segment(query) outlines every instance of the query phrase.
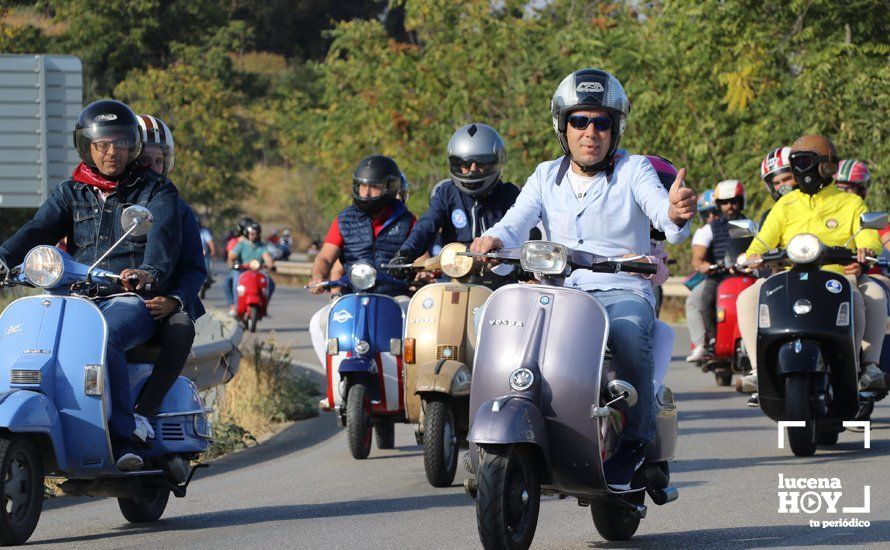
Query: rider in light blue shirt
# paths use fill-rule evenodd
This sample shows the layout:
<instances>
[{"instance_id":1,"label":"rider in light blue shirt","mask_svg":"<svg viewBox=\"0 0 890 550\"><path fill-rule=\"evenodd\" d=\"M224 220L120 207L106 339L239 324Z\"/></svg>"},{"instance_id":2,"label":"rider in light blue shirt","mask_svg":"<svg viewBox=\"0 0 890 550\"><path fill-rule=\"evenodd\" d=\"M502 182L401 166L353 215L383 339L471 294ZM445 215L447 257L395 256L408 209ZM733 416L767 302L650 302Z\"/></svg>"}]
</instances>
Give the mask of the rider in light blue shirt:
<instances>
[{"instance_id":1,"label":"rider in light blue shirt","mask_svg":"<svg viewBox=\"0 0 890 550\"><path fill-rule=\"evenodd\" d=\"M669 192L665 191L655 170L648 159L618 150L630 105L621 83L609 73L595 69L583 69L570 74L559 85L551 101L551 111L554 129L566 156L540 164L525 185L515 203L500 222L474 241L471 251L483 253L493 249L520 245L530 229L540 222L546 239L577 249L605 256L646 255L650 249L650 223L672 243L678 243L689 235L689 221L696 213L696 198L693 191L682 186L685 169L681 169ZM650 389L653 379L652 336L655 318L651 283L637 275L626 273L609 274L577 269L566 279L565 284L591 293L603 306L609 318L608 342L617 376L640 390L637 404L627 411L627 423L615 452L604 464L605 481L615 490L628 490L634 473L644 460L646 446L655 436L655 401Z\"/></svg>"}]
</instances>

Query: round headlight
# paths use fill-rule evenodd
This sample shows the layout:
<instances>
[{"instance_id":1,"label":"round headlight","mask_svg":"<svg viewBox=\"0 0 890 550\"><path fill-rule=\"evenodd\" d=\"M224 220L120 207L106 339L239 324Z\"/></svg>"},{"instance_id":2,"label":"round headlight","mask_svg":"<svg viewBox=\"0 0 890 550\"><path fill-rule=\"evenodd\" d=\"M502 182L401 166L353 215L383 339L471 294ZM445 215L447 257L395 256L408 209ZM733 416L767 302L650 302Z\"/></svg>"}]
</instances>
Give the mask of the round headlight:
<instances>
[{"instance_id":1,"label":"round headlight","mask_svg":"<svg viewBox=\"0 0 890 550\"><path fill-rule=\"evenodd\" d=\"M451 243L442 248L439 256L441 269L444 274L452 278L460 278L466 276L472 270L474 261L471 257L465 256L459 256L457 253L466 252L468 247L463 243Z\"/></svg>"},{"instance_id":2,"label":"round headlight","mask_svg":"<svg viewBox=\"0 0 890 550\"><path fill-rule=\"evenodd\" d=\"M822 244L815 235L807 233L803 233L792 238L788 244L786 250L787 255L790 260L796 263L808 263L812 262L819 257L822 249Z\"/></svg>"},{"instance_id":3,"label":"round headlight","mask_svg":"<svg viewBox=\"0 0 890 550\"><path fill-rule=\"evenodd\" d=\"M47 246L39 246L34 248L26 255L24 263L24 272L29 282L38 287L47 288L52 288L59 282L64 272L64 262L61 254L55 247Z\"/></svg>"},{"instance_id":4,"label":"round headlight","mask_svg":"<svg viewBox=\"0 0 890 550\"><path fill-rule=\"evenodd\" d=\"M350 284L354 289L359 291L366 290L374 286L376 279L376 269L368 263L357 263L352 266L349 273Z\"/></svg>"}]
</instances>

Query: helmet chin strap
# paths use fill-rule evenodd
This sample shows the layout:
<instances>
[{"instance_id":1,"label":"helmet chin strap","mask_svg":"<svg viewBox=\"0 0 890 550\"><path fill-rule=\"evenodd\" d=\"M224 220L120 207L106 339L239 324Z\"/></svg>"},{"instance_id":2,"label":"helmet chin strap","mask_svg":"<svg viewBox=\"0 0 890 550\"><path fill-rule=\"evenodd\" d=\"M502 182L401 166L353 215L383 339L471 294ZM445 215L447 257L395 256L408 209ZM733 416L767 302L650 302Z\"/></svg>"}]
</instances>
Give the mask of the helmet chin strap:
<instances>
[{"instance_id":1,"label":"helmet chin strap","mask_svg":"<svg viewBox=\"0 0 890 550\"><path fill-rule=\"evenodd\" d=\"M571 157L572 162L576 165L586 174L591 176L599 172L606 170L611 170L613 166L614 151L601 161L592 165L585 165L580 163L573 157Z\"/></svg>"}]
</instances>

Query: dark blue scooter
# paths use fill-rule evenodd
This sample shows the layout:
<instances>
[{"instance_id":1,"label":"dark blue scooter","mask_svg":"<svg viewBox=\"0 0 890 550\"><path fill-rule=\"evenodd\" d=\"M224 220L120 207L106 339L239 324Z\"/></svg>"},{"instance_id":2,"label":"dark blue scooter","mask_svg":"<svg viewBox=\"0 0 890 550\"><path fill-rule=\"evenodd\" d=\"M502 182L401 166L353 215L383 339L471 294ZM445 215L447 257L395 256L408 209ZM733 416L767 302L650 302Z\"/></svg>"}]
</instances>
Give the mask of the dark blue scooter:
<instances>
[{"instance_id":1,"label":"dark blue scooter","mask_svg":"<svg viewBox=\"0 0 890 550\"><path fill-rule=\"evenodd\" d=\"M403 309L393 296L373 293L374 286L384 282L392 286L408 287L405 281L398 280L366 263L355 263L341 280L321 283L324 288L342 287L356 293L345 294L332 303L328 314L326 364L327 392L320 405L323 410L335 410L341 425L346 427L351 454L356 459L366 459L370 452L372 426L376 432L378 449L389 449L394 447L394 422L405 422L404 387L404 376L401 345L404 319Z\"/></svg>"},{"instance_id":2,"label":"dark blue scooter","mask_svg":"<svg viewBox=\"0 0 890 550\"><path fill-rule=\"evenodd\" d=\"M41 514L44 491L44 474L68 478L60 487L66 494L117 497L123 516L130 522L153 522L161 517L171 493L182 498L197 467L189 464L208 448L212 429L202 401L193 382L181 376L164 399L157 415L151 420L156 436L143 454L146 470L122 473L115 465L107 424L112 410L106 364L107 325L101 311L86 295L97 286L120 284L118 275L79 264L66 253L52 246L38 246L29 252L23 264L10 272L0 286L22 285L47 289L48 293L20 298L8 306L0 317L0 499L0 545L23 544L32 535ZM134 403L152 370L159 349L143 347L128 352ZM124 226L129 228L115 246L129 235L144 235L151 226L151 215L145 207L132 206L123 213Z\"/></svg>"}]
</instances>

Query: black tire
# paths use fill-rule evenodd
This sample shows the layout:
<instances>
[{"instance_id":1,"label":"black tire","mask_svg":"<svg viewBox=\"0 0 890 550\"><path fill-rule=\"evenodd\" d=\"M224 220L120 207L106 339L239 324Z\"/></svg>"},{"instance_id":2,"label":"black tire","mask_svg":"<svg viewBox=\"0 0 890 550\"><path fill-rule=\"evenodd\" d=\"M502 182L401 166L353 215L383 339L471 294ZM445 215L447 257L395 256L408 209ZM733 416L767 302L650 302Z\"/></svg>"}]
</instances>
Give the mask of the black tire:
<instances>
[{"instance_id":1,"label":"black tire","mask_svg":"<svg viewBox=\"0 0 890 550\"><path fill-rule=\"evenodd\" d=\"M371 405L366 386L362 384L355 384L349 388L347 395L346 416L346 423L348 443L353 458L361 460L367 458L371 450L372 430Z\"/></svg>"},{"instance_id":2,"label":"black tire","mask_svg":"<svg viewBox=\"0 0 890 550\"><path fill-rule=\"evenodd\" d=\"M732 385L733 375L731 369L727 368L721 368L714 371L715 379L718 386L728 386Z\"/></svg>"},{"instance_id":3,"label":"black tire","mask_svg":"<svg viewBox=\"0 0 890 550\"><path fill-rule=\"evenodd\" d=\"M640 518L632 514L626 507L612 502L613 499L621 499L636 505L643 505L645 498L645 491L640 491L607 499L600 499L592 502L590 507L592 518L596 529L603 538L609 541L623 541L631 539L639 527Z\"/></svg>"},{"instance_id":4,"label":"black tire","mask_svg":"<svg viewBox=\"0 0 890 550\"><path fill-rule=\"evenodd\" d=\"M815 436L816 446L831 446L836 445L839 437L839 432L834 430L817 430Z\"/></svg>"},{"instance_id":5,"label":"black tire","mask_svg":"<svg viewBox=\"0 0 890 550\"><path fill-rule=\"evenodd\" d=\"M121 513L128 522L133 523L144 523L157 521L163 514L169 499L170 493L169 489L156 486L144 486L144 496L140 499L118 498L118 503Z\"/></svg>"},{"instance_id":6,"label":"black tire","mask_svg":"<svg viewBox=\"0 0 890 550\"><path fill-rule=\"evenodd\" d=\"M249 308L249 315L248 328L251 333L255 333L258 320L259 320L259 307L255 305L251 305Z\"/></svg>"},{"instance_id":7,"label":"black tire","mask_svg":"<svg viewBox=\"0 0 890 550\"><path fill-rule=\"evenodd\" d=\"M392 449L395 447L395 432L394 421L389 418L381 418L374 423L375 440L377 448L381 450Z\"/></svg>"},{"instance_id":8,"label":"black tire","mask_svg":"<svg viewBox=\"0 0 890 550\"><path fill-rule=\"evenodd\" d=\"M793 453L797 456L812 456L817 449L815 423L810 403L810 397L811 379L809 375L793 374L787 376L785 382L785 403L786 411L785 420L792 421L806 421L806 427L787 428L789 442Z\"/></svg>"},{"instance_id":9,"label":"black tire","mask_svg":"<svg viewBox=\"0 0 890 550\"><path fill-rule=\"evenodd\" d=\"M425 402L425 425L423 442L424 446L424 463L426 475L430 484L435 487L449 487L453 482L456 474L458 458L458 439L456 433L453 406L452 401L447 399L435 399Z\"/></svg>"},{"instance_id":10,"label":"black tire","mask_svg":"<svg viewBox=\"0 0 890 550\"><path fill-rule=\"evenodd\" d=\"M536 529L540 503L540 476L534 459L528 447L511 445L481 448L482 458L476 478L477 482L476 511L478 531L483 547L488 550L525 550L531 545Z\"/></svg>"},{"instance_id":11,"label":"black tire","mask_svg":"<svg viewBox=\"0 0 890 550\"><path fill-rule=\"evenodd\" d=\"M28 540L35 529L41 513L44 494L44 486L43 465L39 454L33 443L27 439L14 437L10 438L4 437L0 439L0 494L3 500L0 510L0 545L6 546L23 544Z\"/></svg>"}]
</instances>

